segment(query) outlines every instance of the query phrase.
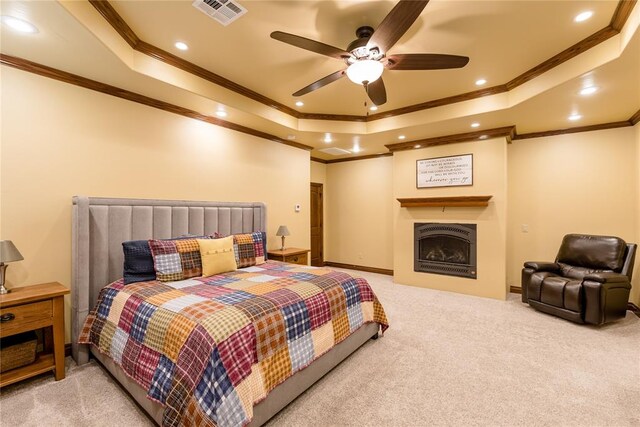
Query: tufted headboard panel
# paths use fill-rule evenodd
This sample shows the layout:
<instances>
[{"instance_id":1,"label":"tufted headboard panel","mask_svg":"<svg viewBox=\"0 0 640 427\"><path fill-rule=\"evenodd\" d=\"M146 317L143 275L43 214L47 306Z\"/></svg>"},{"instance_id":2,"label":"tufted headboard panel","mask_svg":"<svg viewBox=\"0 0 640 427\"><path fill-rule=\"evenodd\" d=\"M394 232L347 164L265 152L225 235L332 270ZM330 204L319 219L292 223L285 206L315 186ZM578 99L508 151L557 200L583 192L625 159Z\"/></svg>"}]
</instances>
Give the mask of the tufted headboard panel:
<instances>
[{"instance_id":1,"label":"tufted headboard panel","mask_svg":"<svg viewBox=\"0 0 640 427\"><path fill-rule=\"evenodd\" d=\"M80 365L88 360L88 349L83 345L78 345L77 339L87 315L93 307L102 287L123 276L123 260L122 241L133 240L171 238L189 234L202 235L218 232L225 235L258 231L266 231L266 205L259 202L201 202L191 201L102 198L75 196L73 200L72 227L72 347L74 360Z\"/></svg>"}]
</instances>

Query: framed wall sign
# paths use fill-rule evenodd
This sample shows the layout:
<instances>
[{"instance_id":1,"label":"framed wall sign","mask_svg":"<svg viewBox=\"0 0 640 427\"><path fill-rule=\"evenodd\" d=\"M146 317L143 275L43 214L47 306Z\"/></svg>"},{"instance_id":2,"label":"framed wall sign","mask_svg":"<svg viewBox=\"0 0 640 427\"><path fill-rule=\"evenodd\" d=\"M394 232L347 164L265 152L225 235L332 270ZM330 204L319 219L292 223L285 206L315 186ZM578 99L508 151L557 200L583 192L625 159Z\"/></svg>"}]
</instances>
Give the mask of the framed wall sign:
<instances>
[{"instance_id":1,"label":"framed wall sign","mask_svg":"<svg viewBox=\"0 0 640 427\"><path fill-rule=\"evenodd\" d=\"M450 186L469 186L473 185L473 154L465 154L463 155L433 158L427 159L417 160L417 188L449 187Z\"/></svg>"}]
</instances>

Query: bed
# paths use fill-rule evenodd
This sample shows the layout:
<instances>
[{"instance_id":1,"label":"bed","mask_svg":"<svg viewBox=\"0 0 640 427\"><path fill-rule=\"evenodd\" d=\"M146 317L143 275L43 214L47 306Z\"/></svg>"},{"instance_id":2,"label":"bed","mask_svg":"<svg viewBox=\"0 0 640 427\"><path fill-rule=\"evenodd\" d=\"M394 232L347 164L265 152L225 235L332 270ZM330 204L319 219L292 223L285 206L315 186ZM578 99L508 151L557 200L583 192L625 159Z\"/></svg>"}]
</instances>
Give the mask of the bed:
<instances>
[{"instance_id":1,"label":"bed","mask_svg":"<svg viewBox=\"0 0 640 427\"><path fill-rule=\"evenodd\" d=\"M99 198L78 196L73 198L72 257L72 355L78 364L86 363L92 355L101 363L158 425L202 424L260 426L357 349L387 327L384 311L364 279L352 278L345 273L272 261L209 278L186 279L187 284L176 282L145 282L124 286L121 279L123 261L122 242L143 239L166 239L187 235L228 235L266 231L266 206L262 203L238 203ZM187 343L175 352L175 366L184 358L182 369L174 367L171 378L164 378L159 397L157 375L161 366L157 359L126 350L124 357L109 352L116 346L116 334L103 332L107 315L94 308L98 302L112 304L117 295L148 295L152 304L159 295L181 295L178 299L200 298L201 294L184 296L187 290L225 292L224 297L211 296L227 311L240 311L239 296L246 298L245 309L253 299L264 301L279 293L273 310L282 312L288 363L287 374L270 374L282 369L282 358L274 356L281 351L273 345L272 352L260 348L259 316L251 318L249 309L242 323L233 329L235 337L243 333L248 338L229 351L221 348L233 338L213 328L210 321L203 325L191 324L190 338L205 330L212 332L197 342L207 357L187 356ZM331 301L329 320L312 330L314 319L301 321L298 312L292 312L291 307L311 306L308 299L300 300L312 294L314 298L323 295L311 285L335 292L340 286L344 309L338 318L336 302ZM260 294L252 291L257 282L269 282L274 280L288 288ZM177 372L198 371L204 377L191 380L190 386L180 386ZM247 361L237 349L245 348L251 339L255 340L252 361ZM333 331L331 345L319 344L318 336L320 329ZM226 378L236 376L225 395L220 394L221 374ZM146 364L147 374L135 375ZM140 368L131 365L133 358L140 362ZM229 360L238 361L237 366L229 368ZM129 350L133 338L124 338ZM192 361L206 358L201 366ZM227 355L224 364L220 357L225 350ZM262 353L259 370L256 357ZM132 335L141 331L134 325ZM189 390L176 392L181 387ZM235 399L235 408L229 402Z\"/></svg>"}]
</instances>

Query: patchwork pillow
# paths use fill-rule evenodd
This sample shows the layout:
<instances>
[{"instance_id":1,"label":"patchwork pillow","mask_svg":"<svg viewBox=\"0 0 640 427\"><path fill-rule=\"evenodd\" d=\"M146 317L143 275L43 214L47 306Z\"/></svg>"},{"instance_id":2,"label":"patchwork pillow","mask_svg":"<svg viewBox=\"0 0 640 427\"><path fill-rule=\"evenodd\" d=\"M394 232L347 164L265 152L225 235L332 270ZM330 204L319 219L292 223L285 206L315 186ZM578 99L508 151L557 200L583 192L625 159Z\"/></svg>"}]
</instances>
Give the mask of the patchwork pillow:
<instances>
[{"instance_id":1,"label":"patchwork pillow","mask_svg":"<svg viewBox=\"0 0 640 427\"><path fill-rule=\"evenodd\" d=\"M197 239L192 239L164 240L148 240L153 258L156 275L156 279L160 281L177 281L202 275L202 264L200 254L200 248Z\"/></svg>"},{"instance_id":2,"label":"patchwork pillow","mask_svg":"<svg viewBox=\"0 0 640 427\"><path fill-rule=\"evenodd\" d=\"M237 266L234 251L234 244L233 239L230 235L229 237L209 240L197 239L200 249L200 254L202 262L202 275L206 277L222 273L236 270Z\"/></svg>"},{"instance_id":3,"label":"patchwork pillow","mask_svg":"<svg viewBox=\"0 0 640 427\"><path fill-rule=\"evenodd\" d=\"M255 233L243 234L237 234L233 235L234 249L235 257L238 268L248 267L265 263L265 253L263 241L263 232L253 232Z\"/></svg>"},{"instance_id":4,"label":"patchwork pillow","mask_svg":"<svg viewBox=\"0 0 640 427\"><path fill-rule=\"evenodd\" d=\"M122 242L124 258L123 271L124 284L128 284L145 281L156 280L156 274L153 256L150 249L148 240L134 240ZM216 239L223 236L217 232L208 236L186 235L171 239L162 239L165 240L203 239Z\"/></svg>"}]
</instances>

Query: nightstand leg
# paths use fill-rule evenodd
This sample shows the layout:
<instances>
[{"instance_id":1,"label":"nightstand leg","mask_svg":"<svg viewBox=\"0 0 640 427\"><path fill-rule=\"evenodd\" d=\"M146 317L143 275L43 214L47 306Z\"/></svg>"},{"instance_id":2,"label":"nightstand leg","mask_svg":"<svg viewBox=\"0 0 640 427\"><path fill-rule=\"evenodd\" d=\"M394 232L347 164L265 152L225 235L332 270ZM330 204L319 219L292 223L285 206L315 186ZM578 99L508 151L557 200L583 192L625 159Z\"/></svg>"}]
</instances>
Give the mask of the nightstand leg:
<instances>
[{"instance_id":1,"label":"nightstand leg","mask_svg":"<svg viewBox=\"0 0 640 427\"><path fill-rule=\"evenodd\" d=\"M53 341L55 365L55 379L60 380L65 378L64 344L64 301L62 296L53 299Z\"/></svg>"}]
</instances>

